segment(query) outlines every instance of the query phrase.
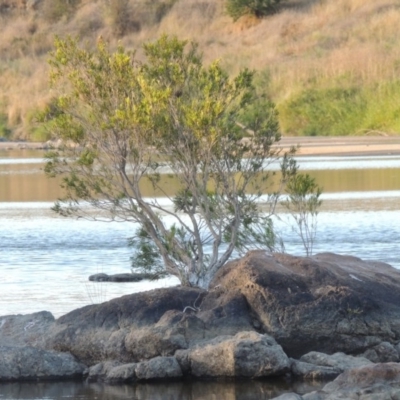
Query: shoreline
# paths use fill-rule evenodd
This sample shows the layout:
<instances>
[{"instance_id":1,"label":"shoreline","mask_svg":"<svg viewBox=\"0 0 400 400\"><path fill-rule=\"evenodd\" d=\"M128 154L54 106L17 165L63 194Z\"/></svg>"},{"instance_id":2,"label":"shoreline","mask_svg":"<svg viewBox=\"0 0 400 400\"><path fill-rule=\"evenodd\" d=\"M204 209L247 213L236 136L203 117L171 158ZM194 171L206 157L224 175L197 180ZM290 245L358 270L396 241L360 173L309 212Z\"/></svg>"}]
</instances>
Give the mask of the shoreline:
<instances>
[{"instance_id":1,"label":"shoreline","mask_svg":"<svg viewBox=\"0 0 400 400\"><path fill-rule=\"evenodd\" d=\"M400 155L400 136L370 136L366 137L352 136L346 136L342 137L283 137L275 147L285 150L299 146L296 156L348 156L371 155ZM30 142L11 142L0 142L0 151L11 150L45 150L49 148L48 143Z\"/></svg>"}]
</instances>

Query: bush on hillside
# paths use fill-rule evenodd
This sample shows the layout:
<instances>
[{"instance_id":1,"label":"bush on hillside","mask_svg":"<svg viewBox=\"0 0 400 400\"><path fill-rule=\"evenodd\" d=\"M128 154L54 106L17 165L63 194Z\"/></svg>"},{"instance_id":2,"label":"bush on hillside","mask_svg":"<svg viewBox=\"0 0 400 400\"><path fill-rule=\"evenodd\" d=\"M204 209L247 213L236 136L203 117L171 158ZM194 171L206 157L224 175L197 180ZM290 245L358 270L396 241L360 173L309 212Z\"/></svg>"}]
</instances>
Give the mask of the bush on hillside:
<instances>
[{"instance_id":1,"label":"bush on hillside","mask_svg":"<svg viewBox=\"0 0 400 400\"><path fill-rule=\"evenodd\" d=\"M42 14L45 19L49 22L53 23L59 20L64 17L68 17L74 12L76 7L80 4L80 0L44 0L41 7Z\"/></svg>"},{"instance_id":2,"label":"bush on hillside","mask_svg":"<svg viewBox=\"0 0 400 400\"><path fill-rule=\"evenodd\" d=\"M235 20L239 18L244 15L253 15L259 18L270 14L274 12L276 8L276 5L282 0L227 0L226 8L229 15Z\"/></svg>"}]
</instances>

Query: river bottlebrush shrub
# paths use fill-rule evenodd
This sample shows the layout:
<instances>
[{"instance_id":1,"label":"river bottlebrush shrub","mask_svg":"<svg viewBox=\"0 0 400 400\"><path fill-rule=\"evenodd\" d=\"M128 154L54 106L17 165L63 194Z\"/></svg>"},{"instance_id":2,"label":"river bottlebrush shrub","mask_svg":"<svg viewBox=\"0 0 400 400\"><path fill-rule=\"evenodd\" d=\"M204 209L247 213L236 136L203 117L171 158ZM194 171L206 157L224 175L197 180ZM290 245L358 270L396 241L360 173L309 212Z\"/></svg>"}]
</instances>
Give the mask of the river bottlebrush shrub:
<instances>
[{"instance_id":1,"label":"river bottlebrush shrub","mask_svg":"<svg viewBox=\"0 0 400 400\"><path fill-rule=\"evenodd\" d=\"M207 288L216 271L233 255L255 248L273 249L275 237L271 220L279 194L287 181L298 172L291 150L284 154L274 145L281 140L276 110L272 102L257 95L253 82L253 73L246 69L231 79L217 61L205 66L195 44L181 41L174 37L162 36L159 40L144 45L145 61L138 61L122 47L111 53L106 43L100 38L94 50L81 49L73 38L57 39L50 61L53 92L56 96L51 109L41 115L42 122L55 139L66 145L47 153L46 173L61 177L66 196L55 205L55 210L62 214L133 222L133 243L136 249L133 259L133 266L152 273L156 277L166 273L177 276L182 284ZM149 198L143 193L141 183L145 178L149 181L158 197ZM166 188L177 181L177 189L172 196Z\"/></svg>"}]
</instances>

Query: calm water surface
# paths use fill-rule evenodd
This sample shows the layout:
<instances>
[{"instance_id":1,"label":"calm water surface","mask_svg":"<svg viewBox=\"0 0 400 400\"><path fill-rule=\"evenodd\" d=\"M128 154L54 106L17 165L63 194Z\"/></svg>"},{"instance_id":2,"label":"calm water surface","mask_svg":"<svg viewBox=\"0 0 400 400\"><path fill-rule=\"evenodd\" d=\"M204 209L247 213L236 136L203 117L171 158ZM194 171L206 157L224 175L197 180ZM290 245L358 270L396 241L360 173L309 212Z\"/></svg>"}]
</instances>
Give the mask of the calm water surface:
<instances>
[{"instance_id":1,"label":"calm water surface","mask_svg":"<svg viewBox=\"0 0 400 400\"><path fill-rule=\"evenodd\" d=\"M178 283L173 277L155 282L125 283L92 283L87 280L89 275L100 272L110 273L129 272L131 251L126 244L134 229L133 224L92 222L79 219L66 219L58 217L49 210L53 201L61 195L57 182L44 178L41 152L16 151L0 153L0 315L29 313L44 310L50 311L57 317L75 308L127 294L159 287L165 287ZM314 252L329 251L387 262L400 269L400 256L398 250L400 238L400 157L382 157L309 157L300 159L300 167L313 175L324 189L324 204L318 220L318 238ZM260 382L223 384L203 383L106 387L99 385L86 385L79 383L48 384L0 385L0 399L149 399L268 399L288 389L285 383ZM292 231L289 217L283 214L276 224L286 244L286 251L295 254L304 254L299 240ZM310 391L304 388L296 388L299 393Z\"/></svg>"}]
</instances>

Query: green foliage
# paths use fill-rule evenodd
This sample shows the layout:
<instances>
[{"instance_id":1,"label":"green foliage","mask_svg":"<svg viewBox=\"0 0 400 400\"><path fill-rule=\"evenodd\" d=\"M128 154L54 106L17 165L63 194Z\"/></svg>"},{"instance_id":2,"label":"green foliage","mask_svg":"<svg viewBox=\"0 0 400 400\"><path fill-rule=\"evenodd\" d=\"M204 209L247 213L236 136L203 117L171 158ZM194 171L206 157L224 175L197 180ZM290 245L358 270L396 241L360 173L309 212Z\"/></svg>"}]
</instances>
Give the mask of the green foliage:
<instances>
[{"instance_id":1,"label":"green foliage","mask_svg":"<svg viewBox=\"0 0 400 400\"><path fill-rule=\"evenodd\" d=\"M276 5L280 3L280 0L226 0L226 9L229 15L235 20L239 18L244 15L253 15L259 18L270 14L274 12L276 8Z\"/></svg>"},{"instance_id":2,"label":"green foliage","mask_svg":"<svg viewBox=\"0 0 400 400\"><path fill-rule=\"evenodd\" d=\"M357 118L362 114L366 107L366 103L359 89L355 87L347 89L346 88L334 87L336 88L320 89L313 88L302 91L296 96L291 98L280 107L280 114L283 120L282 123L283 129L289 134L309 136L325 136L346 135L356 130L358 126L359 122Z\"/></svg>"},{"instance_id":3,"label":"green foliage","mask_svg":"<svg viewBox=\"0 0 400 400\"><path fill-rule=\"evenodd\" d=\"M382 82L377 85L364 88L363 92L363 96L366 100L366 105L364 114L361 120L362 125L358 129L358 133L373 133L371 134L382 133L396 134L400 133L400 80L393 80L386 82Z\"/></svg>"},{"instance_id":4,"label":"green foliage","mask_svg":"<svg viewBox=\"0 0 400 400\"><path fill-rule=\"evenodd\" d=\"M355 135L373 133L384 133L395 134L400 132L400 80L391 80L393 81L382 82L378 85L359 85L355 83L338 81L335 86L326 88L321 84L305 89L289 98L279 105L279 111L281 126L285 133L290 135L311 136L332 136Z\"/></svg>"},{"instance_id":5,"label":"green foliage","mask_svg":"<svg viewBox=\"0 0 400 400\"><path fill-rule=\"evenodd\" d=\"M259 200L268 191L273 176L266 169L270 162L278 157L278 152L272 145L281 139L274 103L258 95L253 84L253 73L244 69L232 80L217 62L204 66L196 44L178 40L174 37L162 36L158 41L144 45L145 62L136 62L134 55L119 47L116 52L110 53L106 44L101 39L94 51L82 50L74 39L56 40L56 48L50 59L52 88L60 94L49 110L42 115L43 126L66 144L59 151L49 153L45 172L51 176L63 176L66 198L54 208L64 215L82 215L88 210L79 203L84 200L103 213L101 217L134 222L139 229L131 242L136 250L132 267L154 272L155 276L167 273L177 276L183 284L207 287L214 274L232 255L257 247L273 249L275 243L270 215L260 211ZM149 176L154 187L170 200L169 207L156 199L144 198L140 188L140 180ZM181 189L175 196L168 196L159 184L166 169L175 176ZM283 176L286 181L298 171L289 153L282 164ZM273 213L278 196L273 193L266 202Z\"/></svg>"},{"instance_id":6,"label":"green foliage","mask_svg":"<svg viewBox=\"0 0 400 400\"><path fill-rule=\"evenodd\" d=\"M312 255L313 247L316 238L317 222L317 215L322 202L320 198L322 190L316 182L314 178L312 178L307 174L297 174L290 177L286 187L286 192L288 196L288 200L282 201L282 205L288 210L294 219L296 224L294 228L295 231L301 239L304 248L307 256Z\"/></svg>"}]
</instances>

